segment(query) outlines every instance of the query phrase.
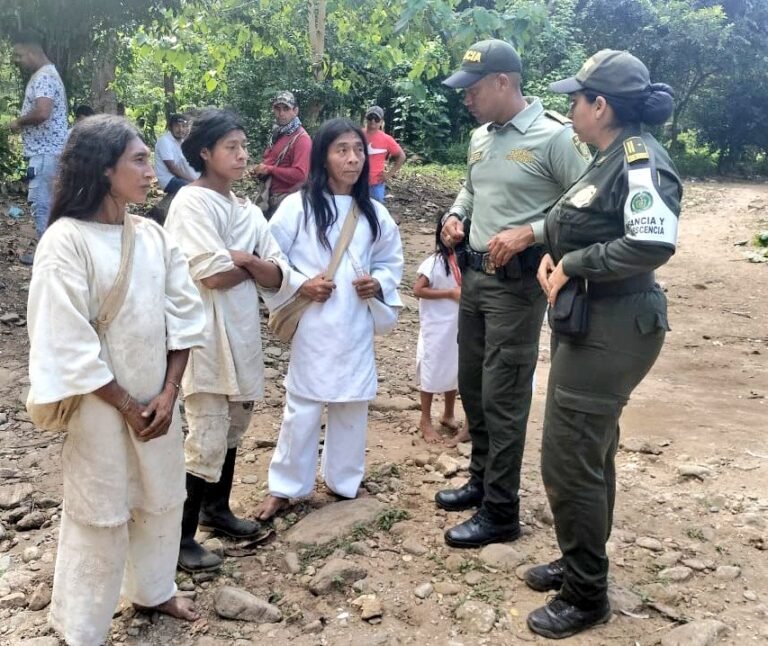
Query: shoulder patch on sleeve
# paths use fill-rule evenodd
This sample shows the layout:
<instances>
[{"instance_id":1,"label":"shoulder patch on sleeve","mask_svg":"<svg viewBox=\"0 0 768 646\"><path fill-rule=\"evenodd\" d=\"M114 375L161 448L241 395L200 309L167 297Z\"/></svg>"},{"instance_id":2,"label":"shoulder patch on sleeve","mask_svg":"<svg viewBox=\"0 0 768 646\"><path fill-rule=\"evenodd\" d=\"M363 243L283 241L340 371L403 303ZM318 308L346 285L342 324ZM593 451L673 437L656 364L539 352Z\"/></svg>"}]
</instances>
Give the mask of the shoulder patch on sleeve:
<instances>
[{"instance_id":1,"label":"shoulder patch on sleeve","mask_svg":"<svg viewBox=\"0 0 768 646\"><path fill-rule=\"evenodd\" d=\"M628 164L631 164L639 162L647 162L650 158L648 151L644 142L641 137L635 136L625 139L623 143L625 158Z\"/></svg>"},{"instance_id":2,"label":"shoulder patch on sleeve","mask_svg":"<svg viewBox=\"0 0 768 646\"><path fill-rule=\"evenodd\" d=\"M572 123L570 119L558 112L553 110L545 110L544 113L545 116L563 125L569 125Z\"/></svg>"},{"instance_id":3,"label":"shoulder patch on sleeve","mask_svg":"<svg viewBox=\"0 0 768 646\"><path fill-rule=\"evenodd\" d=\"M587 161L591 161L592 157L592 154L588 146L580 140L578 136L574 133L571 138L571 140L578 153Z\"/></svg>"}]
</instances>

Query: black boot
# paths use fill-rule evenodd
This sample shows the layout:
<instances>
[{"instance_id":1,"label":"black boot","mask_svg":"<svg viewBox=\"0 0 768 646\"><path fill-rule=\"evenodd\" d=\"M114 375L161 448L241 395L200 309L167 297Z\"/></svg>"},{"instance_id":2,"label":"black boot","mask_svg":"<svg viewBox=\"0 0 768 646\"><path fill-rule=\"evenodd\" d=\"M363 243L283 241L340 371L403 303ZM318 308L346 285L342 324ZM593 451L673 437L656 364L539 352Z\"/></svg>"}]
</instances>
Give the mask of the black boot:
<instances>
[{"instance_id":1,"label":"black boot","mask_svg":"<svg viewBox=\"0 0 768 646\"><path fill-rule=\"evenodd\" d=\"M229 508L229 499L232 488L237 449L232 447L227 452L220 479L217 483L206 483L199 522L201 529L221 533L237 539L251 538L256 536L261 532L262 526L256 521L247 520L237 518Z\"/></svg>"},{"instance_id":2,"label":"black boot","mask_svg":"<svg viewBox=\"0 0 768 646\"><path fill-rule=\"evenodd\" d=\"M446 531L444 535L446 543L451 547L468 548L480 547L488 544L515 541L521 534L518 520L506 521L499 521L493 518L485 509L481 508L472 517L460 524Z\"/></svg>"},{"instance_id":3,"label":"black boot","mask_svg":"<svg viewBox=\"0 0 768 646\"><path fill-rule=\"evenodd\" d=\"M206 549L195 540L195 535L197 530L203 496L207 484L203 479L187 473L186 478L187 499L184 504L182 520L182 528L178 566L182 569L189 572L200 572L220 569L222 562L220 557Z\"/></svg>"},{"instance_id":4,"label":"black boot","mask_svg":"<svg viewBox=\"0 0 768 646\"><path fill-rule=\"evenodd\" d=\"M569 637L596 625L606 623L611 618L611 609L607 600L600 604L588 609L582 609L557 595L547 605L533 611L528 615L527 624L531 631L551 639L559 639Z\"/></svg>"},{"instance_id":5,"label":"black boot","mask_svg":"<svg viewBox=\"0 0 768 646\"><path fill-rule=\"evenodd\" d=\"M527 570L524 575L524 580L528 587L534 590L542 592L553 590L558 590L562 587L564 579L564 559L561 558L547 564L535 566Z\"/></svg>"},{"instance_id":6,"label":"black boot","mask_svg":"<svg viewBox=\"0 0 768 646\"><path fill-rule=\"evenodd\" d=\"M448 511L461 511L475 507L479 507L482 504L484 492L482 483L471 480L458 489L450 489L438 491L435 497L435 501L438 507Z\"/></svg>"}]
</instances>

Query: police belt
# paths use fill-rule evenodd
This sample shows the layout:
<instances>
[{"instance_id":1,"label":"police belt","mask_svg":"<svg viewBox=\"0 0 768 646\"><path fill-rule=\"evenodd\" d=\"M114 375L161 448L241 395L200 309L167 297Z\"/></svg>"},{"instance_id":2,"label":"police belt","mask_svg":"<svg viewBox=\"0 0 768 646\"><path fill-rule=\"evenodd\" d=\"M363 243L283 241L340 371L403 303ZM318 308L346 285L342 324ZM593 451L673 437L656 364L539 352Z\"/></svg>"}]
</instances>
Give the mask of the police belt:
<instances>
[{"instance_id":1,"label":"police belt","mask_svg":"<svg viewBox=\"0 0 768 646\"><path fill-rule=\"evenodd\" d=\"M539 245L534 245L513 256L504 266L498 267L491 261L489 253L475 251L468 246L464 248L463 253L464 267L490 275L495 275L501 278L519 278L523 272L536 272L543 254L543 247Z\"/></svg>"},{"instance_id":2,"label":"police belt","mask_svg":"<svg viewBox=\"0 0 768 646\"><path fill-rule=\"evenodd\" d=\"M598 299L625 295L649 291L653 290L656 285L654 272L648 272L625 279L605 282L588 282L587 293L589 299Z\"/></svg>"}]
</instances>

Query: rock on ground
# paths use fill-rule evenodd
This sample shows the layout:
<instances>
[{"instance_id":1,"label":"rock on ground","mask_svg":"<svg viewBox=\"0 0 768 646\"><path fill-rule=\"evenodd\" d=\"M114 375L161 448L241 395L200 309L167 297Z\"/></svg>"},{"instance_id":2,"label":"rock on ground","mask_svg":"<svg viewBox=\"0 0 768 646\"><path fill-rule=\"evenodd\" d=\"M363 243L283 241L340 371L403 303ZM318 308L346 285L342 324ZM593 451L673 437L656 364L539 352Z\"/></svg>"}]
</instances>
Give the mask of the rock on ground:
<instances>
[{"instance_id":1,"label":"rock on ground","mask_svg":"<svg viewBox=\"0 0 768 646\"><path fill-rule=\"evenodd\" d=\"M695 621L679 627L675 628L661 638L661 646L713 646L716 642L719 636L725 633L729 629L726 625L714 619L706 619L708 620Z\"/></svg>"},{"instance_id":2,"label":"rock on ground","mask_svg":"<svg viewBox=\"0 0 768 646\"><path fill-rule=\"evenodd\" d=\"M667 568L659 572L658 577L661 579L667 579L676 582L680 582L688 580L691 576L693 571L689 568L684 566L677 566L675 567Z\"/></svg>"},{"instance_id":3,"label":"rock on ground","mask_svg":"<svg viewBox=\"0 0 768 646\"><path fill-rule=\"evenodd\" d=\"M637 594L626 589L616 586L610 586L608 592L608 598L611 608L614 613L629 612L634 612L641 608L643 604L642 598Z\"/></svg>"},{"instance_id":4,"label":"rock on ground","mask_svg":"<svg viewBox=\"0 0 768 646\"><path fill-rule=\"evenodd\" d=\"M469 631L475 633L484 634L490 632L494 625L496 618L495 610L487 604L474 600L470 600L465 602L457 608L455 616L464 626Z\"/></svg>"},{"instance_id":5,"label":"rock on ground","mask_svg":"<svg viewBox=\"0 0 768 646\"><path fill-rule=\"evenodd\" d=\"M482 562L492 567L503 569L507 571L513 571L522 563L527 560L527 555L514 547L501 543L486 545L480 552L478 556Z\"/></svg>"},{"instance_id":6,"label":"rock on ground","mask_svg":"<svg viewBox=\"0 0 768 646\"><path fill-rule=\"evenodd\" d=\"M51 598L51 590L47 583L41 582L36 588L30 597L28 606L29 610L36 611L42 610L50 604Z\"/></svg>"},{"instance_id":7,"label":"rock on ground","mask_svg":"<svg viewBox=\"0 0 768 646\"><path fill-rule=\"evenodd\" d=\"M434 590L434 586L429 582L425 582L417 586L414 590L414 594L417 598L424 599L428 598L432 594Z\"/></svg>"},{"instance_id":8,"label":"rock on ground","mask_svg":"<svg viewBox=\"0 0 768 646\"><path fill-rule=\"evenodd\" d=\"M372 523L387 506L371 496L357 499L330 504L307 515L298 522L285 534L284 542L290 546L303 545L323 545L331 541L349 534L358 525L367 525Z\"/></svg>"},{"instance_id":9,"label":"rock on ground","mask_svg":"<svg viewBox=\"0 0 768 646\"><path fill-rule=\"evenodd\" d=\"M216 590L214 597L214 606L218 615L224 618L263 623L275 623L282 620L282 613L280 609L264 600L258 598L243 589L228 586Z\"/></svg>"},{"instance_id":10,"label":"rock on ground","mask_svg":"<svg viewBox=\"0 0 768 646\"><path fill-rule=\"evenodd\" d=\"M337 587L354 582L367 576L367 572L364 568L344 559L336 558L332 558L320 569L312 580L309 586L310 591L316 595L322 595L328 593L332 588Z\"/></svg>"}]
</instances>

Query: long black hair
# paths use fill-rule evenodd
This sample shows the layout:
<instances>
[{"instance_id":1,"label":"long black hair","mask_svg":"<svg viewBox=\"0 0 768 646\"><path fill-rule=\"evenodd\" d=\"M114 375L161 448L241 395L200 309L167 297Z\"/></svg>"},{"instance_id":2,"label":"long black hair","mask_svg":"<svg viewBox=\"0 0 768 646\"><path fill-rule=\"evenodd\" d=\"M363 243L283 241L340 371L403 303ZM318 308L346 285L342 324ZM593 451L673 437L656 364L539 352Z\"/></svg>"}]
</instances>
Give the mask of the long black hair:
<instances>
[{"instance_id":1,"label":"long black hair","mask_svg":"<svg viewBox=\"0 0 768 646\"><path fill-rule=\"evenodd\" d=\"M205 110L193 119L189 133L181 145L182 152L192 168L204 175L206 171L205 161L201 155L203 149L213 150L217 142L230 132L237 130L245 132L245 127L237 114L229 110L210 108Z\"/></svg>"},{"instance_id":2,"label":"long black hair","mask_svg":"<svg viewBox=\"0 0 768 646\"><path fill-rule=\"evenodd\" d=\"M369 161L365 136L361 128L348 118L334 118L323 123L313 138L308 181L302 192L302 197L306 223L311 210L314 217L320 243L330 250L331 246L326 233L338 219L338 212L334 201L329 201L326 196L331 192L326 164L330 145L344 133L354 132L363 144L365 157L361 174L352 188L351 194L358 207L369 223L374 241L380 234L380 224L369 191Z\"/></svg>"},{"instance_id":3,"label":"long black hair","mask_svg":"<svg viewBox=\"0 0 768 646\"><path fill-rule=\"evenodd\" d=\"M446 245L443 240L442 235L443 224L442 221L442 214L437 217L435 236L436 244L435 254L440 256L446 271L446 275L450 275L451 271L449 262L449 258L454 252L454 250Z\"/></svg>"},{"instance_id":4,"label":"long black hair","mask_svg":"<svg viewBox=\"0 0 768 646\"><path fill-rule=\"evenodd\" d=\"M91 220L109 193L112 184L106 174L107 170L115 167L131 140L141 137L137 129L124 118L112 115L102 114L92 116L77 123L68 138L60 157L53 202L48 224L49 226L61 217L70 217L82 220Z\"/></svg>"}]
</instances>

